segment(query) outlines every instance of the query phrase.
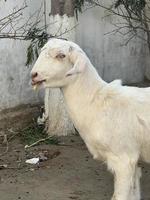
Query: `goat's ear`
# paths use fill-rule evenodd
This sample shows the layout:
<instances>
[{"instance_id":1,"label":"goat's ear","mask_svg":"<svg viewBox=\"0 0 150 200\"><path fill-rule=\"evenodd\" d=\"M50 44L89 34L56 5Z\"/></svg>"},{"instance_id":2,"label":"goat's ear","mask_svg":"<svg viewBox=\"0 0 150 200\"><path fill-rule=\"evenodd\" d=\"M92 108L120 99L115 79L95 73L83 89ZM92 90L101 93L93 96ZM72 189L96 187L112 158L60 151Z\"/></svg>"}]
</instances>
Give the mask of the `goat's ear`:
<instances>
[{"instance_id":1,"label":"goat's ear","mask_svg":"<svg viewBox=\"0 0 150 200\"><path fill-rule=\"evenodd\" d=\"M82 73L86 67L87 63L87 61L86 56L81 52L73 49L75 48L71 47L70 46L69 52L70 50L69 54L69 58L70 60L73 65L73 66L66 74L66 76L70 76L75 74Z\"/></svg>"}]
</instances>

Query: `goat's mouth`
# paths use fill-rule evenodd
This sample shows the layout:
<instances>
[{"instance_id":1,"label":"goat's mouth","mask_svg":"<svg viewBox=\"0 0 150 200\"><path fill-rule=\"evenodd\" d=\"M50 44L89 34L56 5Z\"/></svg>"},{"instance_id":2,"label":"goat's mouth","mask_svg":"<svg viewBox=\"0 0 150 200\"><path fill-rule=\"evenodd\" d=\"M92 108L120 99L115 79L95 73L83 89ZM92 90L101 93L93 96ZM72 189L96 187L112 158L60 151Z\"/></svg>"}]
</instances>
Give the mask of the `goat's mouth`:
<instances>
[{"instance_id":1,"label":"goat's mouth","mask_svg":"<svg viewBox=\"0 0 150 200\"><path fill-rule=\"evenodd\" d=\"M46 82L46 80L44 79L42 80L32 80L32 83L31 81L32 86L39 85L40 85L44 82Z\"/></svg>"}]
</instances>

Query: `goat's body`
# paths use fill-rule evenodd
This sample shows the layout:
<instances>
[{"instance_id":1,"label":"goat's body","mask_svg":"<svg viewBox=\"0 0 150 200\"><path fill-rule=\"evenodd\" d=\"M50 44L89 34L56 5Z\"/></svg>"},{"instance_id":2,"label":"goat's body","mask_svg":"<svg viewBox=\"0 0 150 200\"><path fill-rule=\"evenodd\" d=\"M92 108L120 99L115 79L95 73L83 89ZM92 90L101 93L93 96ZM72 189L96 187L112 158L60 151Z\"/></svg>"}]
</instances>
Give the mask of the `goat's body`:
<instances>
[{"instance_id":1,"label":"goat's body","mask_svg":"<svg viewBox=\"0 0 150 200\"><path fill-rule=\"evenodd\" d=\"M115 177L114 195L113 195L112 200L140 200L140 178L141 174L140 169L137 165L139 158L150 163L150 88L142 88L122 86L120 81L114 81L110 83L107 83L101 79L85 54L75 43L54 39L48 43L45 47L46 48L38 59L32 72L33 79L33 83L37 82L41 82L41 80L46 80L45 87L59 87L62 89L69 113L71 118L92 155L96 159L105 161L108 167L113 173ZM50 71L49 65L51 65L51 69Z\"/></svg>"},{"instance_id":2,"label":"goat's body","mask_svg":"<svg viewBox=\"0 0 150 200\"><path fill-rule=\"evenodd\" d=\"M140 156L144 161L149 162L150 160L150 115L150 88L140 88L123 86L118 82L107 83L101 82L103 80L92 80L92 76L90 71L90 76L86 77L85 84L81 77L81 81L71 87L64 89L64 94L68 107L69 113L76 127L79 131L89 150L95 158L100 159L109 160L109 153L120 156L125 153L129 156L136 156L137 160ZM90 84L93 89L93 83L95 90L90 90Z\"/></svg>"},{"instance_id":3,"label":"goat's body","mask_svg":"<svg viewBox=\"0 0 150 200\"><path fill-rule=\"evenodd\" d=\"M140 185L139 183L141 174L140 170L137 166L137 163L140 158L146 162L150 162L150 109L150 88L140 88L124 86L121 85L120 81L114 81L110 83L107 83L101 80L97 75L94 69L89 71L89 74L85 75L80 77L77 82L63 89L63 91L69 113L73 121L81 136L85 142L87 147L95 159L105 161L110 171L112 171L115 175L115 191L112 200L140 200ZM93 71L93 76L91 72L91 71Z\"/></svg>"}]
</instances>

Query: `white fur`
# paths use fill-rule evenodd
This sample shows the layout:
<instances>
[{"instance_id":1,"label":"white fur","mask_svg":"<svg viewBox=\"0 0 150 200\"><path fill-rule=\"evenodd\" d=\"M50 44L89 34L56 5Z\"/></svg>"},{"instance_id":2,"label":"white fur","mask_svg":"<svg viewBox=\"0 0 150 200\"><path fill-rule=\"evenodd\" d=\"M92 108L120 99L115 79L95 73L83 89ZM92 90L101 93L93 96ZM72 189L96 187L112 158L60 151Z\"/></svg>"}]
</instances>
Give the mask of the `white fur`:
<instances>
[{"instance_id":1,"label":"white fur","mask_svg":"<svg viewBox=\"0 0 150 200\"><path fill-rule=\"evenodd\" d=\"M113 200L140 200L140 179L141 173L137 165L138 160L142 159L147 162L150 162L150 88L142 88L122 86L120 81L114 81L110 83L107 83L101 79L85 54L77 45L71 42L57 39L51 39L45 46L36 63L32 70L32 73L38 72L37 80L46 79L45 87L60 87L62 90L70 116L81 136L85 142L89 150L95 159L102 160L106 162L109 170L113 173L115 182ZM66 56L65 58L58 60L55 55L63 52ZM69 76L65 75L71 70L71 74Z\"/></svg>"}]
</instances>

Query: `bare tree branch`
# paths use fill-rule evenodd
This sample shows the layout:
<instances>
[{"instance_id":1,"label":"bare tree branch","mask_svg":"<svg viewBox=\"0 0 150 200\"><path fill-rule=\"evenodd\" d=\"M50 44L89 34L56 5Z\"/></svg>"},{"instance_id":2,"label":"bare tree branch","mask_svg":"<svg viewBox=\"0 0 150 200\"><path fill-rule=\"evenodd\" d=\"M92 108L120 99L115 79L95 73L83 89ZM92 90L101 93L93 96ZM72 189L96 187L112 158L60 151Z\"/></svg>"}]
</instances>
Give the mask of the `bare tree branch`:
<instances>
[{"instance_id":1,"label":"bare tree branch","mask_svg":"<svg viewBox=\"0 0 150 200\"><path fill-rule=\"evenodd\" d=\"M109 13L105 16L108 17L118 16L117 20L121 19L121 23L115 21L114 24L112 21L112 25L116 27L116 28L109 32L105 33L105 35L110 34L114 34L118 33L126 37L125 45L129 43L134 37L137 37L147 42L148 47L150 52L150 27L149 29L150 23L150 7L149 3L144 0L139 1L135 2L138 3L133 5L132 4L133 1L124 0L112 1L112 4L109 6L104 5L101 0L92 0L90 5L89 6L90 9L91 5L96 6L102 8L108 12ZM142 3L144 4L138 4L140 3L138 2ZM144 37L146 36L147 38Z\"/></svg>"}]
</instances>

